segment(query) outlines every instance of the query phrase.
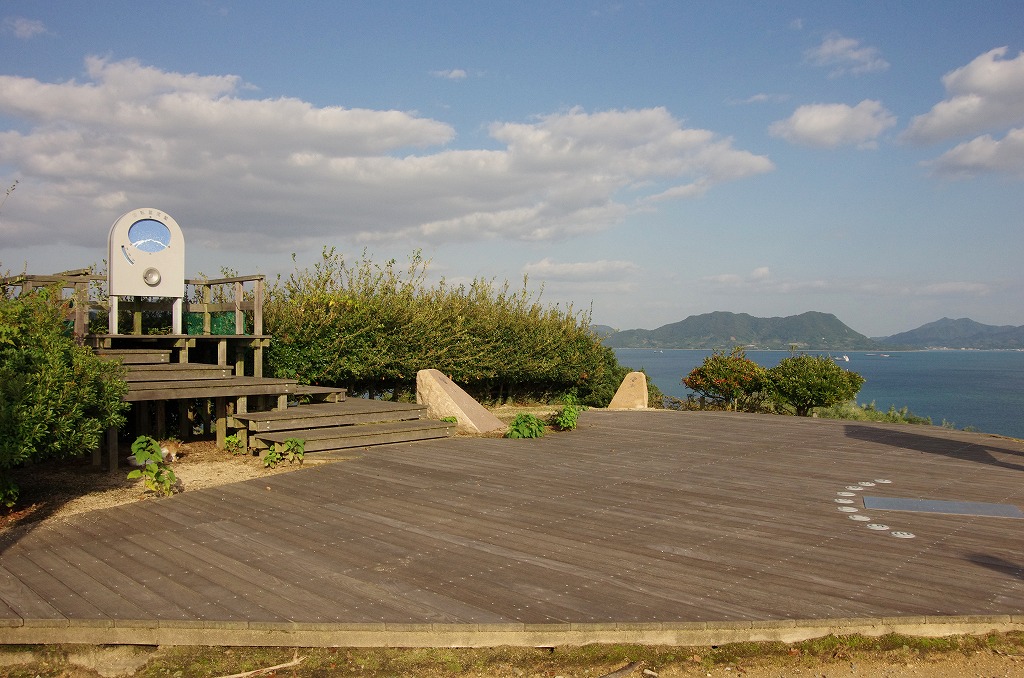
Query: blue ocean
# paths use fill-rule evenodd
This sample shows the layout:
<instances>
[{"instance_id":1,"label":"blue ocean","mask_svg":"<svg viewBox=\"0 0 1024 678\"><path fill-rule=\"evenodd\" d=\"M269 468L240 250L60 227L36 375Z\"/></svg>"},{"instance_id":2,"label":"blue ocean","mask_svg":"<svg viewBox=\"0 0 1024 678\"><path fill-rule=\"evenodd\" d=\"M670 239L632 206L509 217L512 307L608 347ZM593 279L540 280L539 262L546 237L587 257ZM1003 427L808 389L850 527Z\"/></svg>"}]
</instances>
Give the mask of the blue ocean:
<instances>
[{"instance_id":1,"label":"blue ocean","mask_svg":"<svg viewBox=\"0 0 1024 678\"><path fill-rule=\"evenodd\" d=\"M880 352L847 352L848 362L839 354L832 354L843 368L859 373L866 380L856 400L862 404L874 402L878 409L887 410L892 404L898 409L905 406L915 415L929 417L936 426L945 422L958 428L971 427L985 432L1024 438L1024 351L994 351L948 350L944 351ZM664 394L684 398L689 394L680 381L711 352L704 350L615 349L620 364L636 369L643 369ZM765 367L771 367L790 354L786 351L749 351L746 356Z\"/></svg>"}]
</instances>

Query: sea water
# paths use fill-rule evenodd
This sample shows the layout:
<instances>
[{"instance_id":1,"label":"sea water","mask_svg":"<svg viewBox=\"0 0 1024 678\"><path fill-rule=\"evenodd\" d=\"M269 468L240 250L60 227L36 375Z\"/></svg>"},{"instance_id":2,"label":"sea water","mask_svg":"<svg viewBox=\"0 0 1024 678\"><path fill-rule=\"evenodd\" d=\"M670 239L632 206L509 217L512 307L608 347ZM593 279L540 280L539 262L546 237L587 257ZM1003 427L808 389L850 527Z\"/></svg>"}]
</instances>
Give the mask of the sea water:
<instances>
[{"instance_id":1,"label":"sea water","mask_svg":"<svg viewBox=\"0 0 1024 678\"><path fill-rule=\"evenodd\" d=\"M897 408L908 407L913 414L930 418L936 426L945 422L958 428L971 427L985 432L1024 438L1024 351L937 350L901 352L852 352L830 354L841 367L858 373L866 380L856 400L862 404L874 402L877 409L888 410L891 404ZM684 398L690 393L680 381L712 352L705 350L614 349L621 365L643 370L665 395ZM747 357L765 367L771 367L790 354L786 351L747 351Z\"/></svg>"}]
</instances>

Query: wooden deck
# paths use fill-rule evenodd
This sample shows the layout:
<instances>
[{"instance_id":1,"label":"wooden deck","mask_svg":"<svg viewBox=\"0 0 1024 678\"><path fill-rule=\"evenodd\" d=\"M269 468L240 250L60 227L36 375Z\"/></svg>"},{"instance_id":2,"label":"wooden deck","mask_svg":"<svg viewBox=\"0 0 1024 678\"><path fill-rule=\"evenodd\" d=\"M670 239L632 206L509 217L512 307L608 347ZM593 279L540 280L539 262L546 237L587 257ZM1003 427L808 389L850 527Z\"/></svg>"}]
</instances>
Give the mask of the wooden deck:
<instances>
[{"instance_id":1,"label":"wooden deck","mask_svg":"<svg viewBox=\"0 0 1024 678\"><path fill-rule=\"evenodd\" d=\"M802 629L883 629L932 623L1024 628L1024 520L863 509L862 495L1010 504L1024 508L1024 441L940 429L722 413L587 411L577 431L533 440L459 438L368 448L357 458L251 481L90 513L4 543L0 561L0 642L199 642L253 644L463 644L589 642L611 639L650 642L685 638L686 631L716 629L716 638L791 638ZM839 492L853 492L853 504L838 504Z\"/></svg>"}]
</instances>

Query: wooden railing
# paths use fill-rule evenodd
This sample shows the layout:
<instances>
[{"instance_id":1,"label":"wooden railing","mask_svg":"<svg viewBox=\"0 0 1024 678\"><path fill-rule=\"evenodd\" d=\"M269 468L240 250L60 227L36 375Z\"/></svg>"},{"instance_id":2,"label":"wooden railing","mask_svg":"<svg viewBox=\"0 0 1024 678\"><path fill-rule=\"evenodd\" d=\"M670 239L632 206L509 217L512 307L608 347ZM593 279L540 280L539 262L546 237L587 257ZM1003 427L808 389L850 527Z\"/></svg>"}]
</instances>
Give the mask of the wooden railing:
<instances>
[{"instance_id":1,"label":"wooden railing","mask_svg":"<svg viewBox=\"0 0 1024 678\"><path fill-rule=\"evenodd\" d=\"M8 288L19 288L19 294L28 293L38 287L57 287L61 289L63 298L68 300L70 307L67 320L73 322L73 337L80 343L84 342L84 337L88 333L90 312L105 310L106 306L91 298L94 284L107 281L105 276L92 274L89 269L77 269L51 275L24 274L0 278L0 284Z\"/></svg>"}]
</instances>

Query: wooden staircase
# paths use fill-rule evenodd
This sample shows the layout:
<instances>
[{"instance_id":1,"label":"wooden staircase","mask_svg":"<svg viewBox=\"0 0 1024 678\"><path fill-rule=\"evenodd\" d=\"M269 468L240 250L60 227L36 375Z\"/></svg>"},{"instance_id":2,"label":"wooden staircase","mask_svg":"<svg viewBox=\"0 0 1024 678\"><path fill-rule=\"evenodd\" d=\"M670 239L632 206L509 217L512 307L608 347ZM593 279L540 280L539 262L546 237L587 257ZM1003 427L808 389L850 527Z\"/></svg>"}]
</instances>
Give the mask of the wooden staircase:
<instances>
[{"instance_id":1,"label":"wooden staircase","mask_svg":"<svg viewBox=\"0 0 1024 678\"><path fill-rule=\"evenodd\" d=\"M304 440L306 452L332 451L380 444L432 439L452 436L456 424L426 419L426 408L418 405L346 397L342 402L300 404L281 410L238 414L233 418L243 425L247 433L249 448L260 452L276 445L282 445L289 439L297 438Z\"/></svg>"},{"instance_id":2,"label":"wooden staircase","mask_svg":"<svg viewBox=\"0 0 1024 678\"><path fill-rule=\"evenodd\" d=\"M390 443L424 440L452 436L456 424L426 419L426 408L418 405L346 397L345 389L300 385L296 380L237 376L233 366L191 362L177 362L174 348L144 347L140 348L97 348L96 353L104 358L120 361L127 369L128 393L124 399L130 402L156 401L162 413L167 401L185 402L194 399L215 400L217 444L223 448L227 435L236 435L248 451L261 454L293 437L303 440L305 452L323 452Z\"/></svg>"}]
</instances>

